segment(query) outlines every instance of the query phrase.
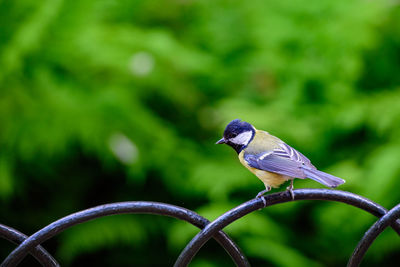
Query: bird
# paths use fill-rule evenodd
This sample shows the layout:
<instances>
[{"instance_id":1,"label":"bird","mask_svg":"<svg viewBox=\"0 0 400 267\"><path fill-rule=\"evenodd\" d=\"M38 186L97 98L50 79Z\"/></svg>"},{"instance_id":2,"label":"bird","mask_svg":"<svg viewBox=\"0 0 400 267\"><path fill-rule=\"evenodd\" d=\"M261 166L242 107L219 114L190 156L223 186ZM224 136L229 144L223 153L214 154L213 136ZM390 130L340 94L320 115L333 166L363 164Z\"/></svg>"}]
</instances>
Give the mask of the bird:
<instances>
[{"instance_id":1,"label":"bird","mask_svg":"<svg viewBox=\"0 0 400 267\"><path fill-rule=\"evenodd\" d=\"M243 165L259 178L265 184L265 189L258 193L256 198L260 198L272 188L277 188L290 179L290 184L287 188L294 200L293 185L294 178L302 179L309 178L322 184L328 187L334 188L344 183L345 180L327 173L318 170L307 157L278 138L265 131L259 130L249 123L236 118L228 124L225 129L222 138L215 144L225 144L231 147L238 153L239 161Z\"/></svg>"}]
</instances>

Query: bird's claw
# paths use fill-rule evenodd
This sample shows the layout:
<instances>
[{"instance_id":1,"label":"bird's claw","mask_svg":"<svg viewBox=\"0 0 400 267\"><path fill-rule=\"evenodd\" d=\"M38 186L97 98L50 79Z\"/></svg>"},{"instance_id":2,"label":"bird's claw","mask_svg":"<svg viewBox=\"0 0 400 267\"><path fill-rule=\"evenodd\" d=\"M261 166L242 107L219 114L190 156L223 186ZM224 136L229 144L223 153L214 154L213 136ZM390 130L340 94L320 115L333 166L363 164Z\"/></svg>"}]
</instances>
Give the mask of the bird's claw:
<instances>
[{"instance_id":1,"label":"bird's claw","mask_svg":"<svg viewBox=\"0 0 400 267\"><path fill-rule=\"evenodd\" d=\"M291 180L291 182L289 186L288 185L287 190L290 194L293 201L295 199L294 194L293 188L294 190L293 184L293 180Z\"/></svg>"},{"instance_id":2,"label":"bird's claw","mask_svg":"<svg viewBox=\"0 0 400 267\"><path fill-rule=\"evenodd\" d=\"M292 188L290 189L289 187L287 190L290 194L293 201L295 198L294 197L294 193Z\"/></svg>"},{"instance_id":3,"label":"bird's claw","mask_svg":"<svg viewBox=\"0 0 400 267\"><path fill-rule=\"evenodd\" d=\"M261 198L263 195L271 190L271 187L267 186L266 189L263 190L259 192L256 196L256 198Z\"/></svg>"}]
</instances>

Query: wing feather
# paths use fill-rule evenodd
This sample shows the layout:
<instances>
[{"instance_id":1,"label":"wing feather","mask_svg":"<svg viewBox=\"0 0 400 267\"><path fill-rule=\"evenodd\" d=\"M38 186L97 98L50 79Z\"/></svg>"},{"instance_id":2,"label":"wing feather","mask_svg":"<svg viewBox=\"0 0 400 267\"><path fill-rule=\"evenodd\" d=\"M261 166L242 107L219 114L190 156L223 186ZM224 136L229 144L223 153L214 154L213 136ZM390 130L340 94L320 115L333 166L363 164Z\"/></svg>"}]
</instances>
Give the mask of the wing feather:
<instances>
[{"instance_id":1,"label":"wing feather","mask_svg":"<svg viewBox=\"0 0 400 267\"><path fill-rule=\"evenodd\" d=\"M291 159L291 160L299 162L312 169L316 169L317 168L313 165L312 164L310 160L301 153L295 149L283 142L282 142L279 149L276 149L272 152L275 154L282 157Z\"/></svg>"},{"instance_id":2,"label":"wing feather","mask_svg":"<svg viewBox=\"0 0 400 267\"><path fill-rule=\"evenodd\" d=\"M261 153L257 155L244 154L244 158L251 167L272 172L292 177L305 178L304 172L301 168L302 164L299 162L294 161L290 159L273 154L275 153L270 153Z\"/></svg>"},{"instance_id":3,"label":"wing feather","mask_svg":"<svg viewBox=\"0 0 400 267\"><path fill-rule=\"evenodd\" d=\"M304 179L305 178L310 178L329 187L335 187L345 182L343 179L334 176L317 170L305 156L290 146L282 142L278 148L265 152L254 155L255 154L244 154L244 158L250 167L292 177Z\"/></svg>"}]
</instances>

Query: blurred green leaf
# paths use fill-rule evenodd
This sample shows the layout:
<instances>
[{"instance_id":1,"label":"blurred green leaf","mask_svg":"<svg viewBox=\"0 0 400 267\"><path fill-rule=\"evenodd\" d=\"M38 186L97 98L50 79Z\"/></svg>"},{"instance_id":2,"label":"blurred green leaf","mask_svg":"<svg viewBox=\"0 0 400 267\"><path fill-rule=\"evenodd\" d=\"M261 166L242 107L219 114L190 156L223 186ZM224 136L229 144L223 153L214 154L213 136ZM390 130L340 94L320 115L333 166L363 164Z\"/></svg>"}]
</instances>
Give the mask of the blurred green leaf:
<instances>
[{"instance_id":1,"label":"blurred green leaf","mask_svg":"<svg viewBox=\"0 0 400 267\"><path fill-rule=\"evenodd\" d=\"M95 251L103 248L107 248L124 243L132 246L132 250L146 238L141 225L134 218L126 216L112 216L94 220L81 225L75 226L61 235L61 245L58 253L61 259L68 263L69 263L76 257L82 254Z\"/></svg>"}]
</instances>

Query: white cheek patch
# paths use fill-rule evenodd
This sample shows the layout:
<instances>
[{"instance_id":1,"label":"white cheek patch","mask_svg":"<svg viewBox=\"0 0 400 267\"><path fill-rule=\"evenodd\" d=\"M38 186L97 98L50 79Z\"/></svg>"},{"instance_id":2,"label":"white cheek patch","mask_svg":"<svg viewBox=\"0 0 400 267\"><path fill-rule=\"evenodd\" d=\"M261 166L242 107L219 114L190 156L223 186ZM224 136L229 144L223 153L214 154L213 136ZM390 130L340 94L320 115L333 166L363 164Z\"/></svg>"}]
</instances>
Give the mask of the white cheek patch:
<instances>
[{"instance_id":1,"label":"white cheek patch","mask_svg":"<svg viewBox=\"0 0 400 267\"><path fill-rule=\"evenodd\" d=\"M251 132L253 131L247 131L245 132L244 132L231 139L228 140L231 142L237 144L244 145L248 145L248 143L249 143L253 133Z\"/></svg>"}]
</instances>

